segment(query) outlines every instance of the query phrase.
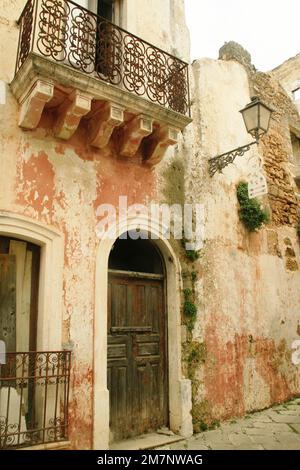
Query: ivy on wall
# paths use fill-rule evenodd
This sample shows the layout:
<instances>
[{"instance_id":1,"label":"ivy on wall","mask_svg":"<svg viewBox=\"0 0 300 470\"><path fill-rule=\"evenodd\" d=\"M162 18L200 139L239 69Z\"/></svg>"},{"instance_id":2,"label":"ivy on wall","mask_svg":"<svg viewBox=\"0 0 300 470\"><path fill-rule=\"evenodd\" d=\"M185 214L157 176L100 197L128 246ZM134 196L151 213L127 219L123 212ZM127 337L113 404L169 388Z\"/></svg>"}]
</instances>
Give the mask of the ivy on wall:
<instances>
[{"instance_id":1,"label":"ivy on wall","mask_svg":"<svg viewBox=\"0 0 300 470\"><path fill-rule=\"evenodd\" d=\"M250 199L248 193L248 183L242 181L237 187L237 198L240 205L239 216L245 227L251 232L256 231L261 228L264 223L268 222L269 216L267 212L261 208L261 205L258 200L254 199Z\"/></svg>"},{"instance_id":2,"label":"ivy on wall","mask_svg":"<svg viewBox=\"0 0 300 470\"><path fill-rule=\"evenodd\" d=\"M184 300L183 311L186 319L186 323L188 330L188 331L192 331L194 327L197 316L197 308L193 301L194 293L194 289L193 287L193 291L190 289L184 289L183 294L184 292Z\"/></svg>"}]
</instances>

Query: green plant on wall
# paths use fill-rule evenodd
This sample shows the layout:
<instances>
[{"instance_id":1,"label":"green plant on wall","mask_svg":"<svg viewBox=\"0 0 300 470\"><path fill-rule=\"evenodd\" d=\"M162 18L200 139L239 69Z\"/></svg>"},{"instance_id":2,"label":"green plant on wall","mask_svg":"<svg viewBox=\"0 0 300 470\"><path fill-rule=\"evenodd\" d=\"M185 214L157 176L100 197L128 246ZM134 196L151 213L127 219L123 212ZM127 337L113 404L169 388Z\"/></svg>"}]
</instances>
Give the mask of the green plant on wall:
<instances>
[{"instance_id":1,"label":"green plant on wall","mask_svg":"<svg viewBox=\"0 0 300 470\"><path fill-rule=\"evenodd\" d=\"M185 251L186 256L188 260L193 262L199 259L200 257L200 250L192 250L186 249L187 239L183 237L181 241L183 247Z\"/></svg>"},{"instance_id":2,"label":"green plant on wall","mask_svg":"<svg viewBox=\"0 0 300 470\"><path fill-rule=\"evenodd\" d=\"M195 304L193 303L192 299L193 295L193 291L190 289L184 289L183 293L184 297L183 312L186 318L186 323L188 331L192 331L194 327L197 316L197 308Z\"/></svg>"},{"instance_id":3,"label":"green plant on wall","mask_svg":"<svg viewBox=\"0 0 300 470\"><path fill-rule=\"evenodd\" d=\"M262 209L260 203L255 199L250 199L248 193L248 183L242 181L237 187L237 196L240 206L239 215L240 219L248 230L252 232L257 230L261 228L264 223L268 222L269 218L268 213Z\"/></svg>"},{"instance_id":4,"label":"green plant on wall","mask_svg":"<svg viewBox=\"0 0 300 470\"><path fill-rule=\"evenodd\" d=\"M199 259L199 255L200 256L198 251L194 250L186 250L186 255L188 259L192 261L197 261L195 260Z\"/></svg>"}]
</instances>

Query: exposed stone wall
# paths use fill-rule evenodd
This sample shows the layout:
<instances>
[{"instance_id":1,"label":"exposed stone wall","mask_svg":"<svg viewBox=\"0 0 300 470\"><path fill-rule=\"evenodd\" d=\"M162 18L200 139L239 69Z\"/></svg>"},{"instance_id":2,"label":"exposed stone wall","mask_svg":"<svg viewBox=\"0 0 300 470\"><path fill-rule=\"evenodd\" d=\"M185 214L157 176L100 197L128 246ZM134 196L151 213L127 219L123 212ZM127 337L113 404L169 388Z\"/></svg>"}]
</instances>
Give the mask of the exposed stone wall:
<instances>
[{"instance_id":1,"label":"exposed stone wall","mask_svg":"<svg viewBox=\"0 0 300 470\"><path fill-rule=\"evenodd\" d=\"M269 74L262 73L258 73L253 76L253 88L258 96L268 105L274 110L268 134L263 137L261 145L263 158L269 186L269 201L272 213L272 222L277 225L283 225L287 224L292 226L296 225L298 215L297 212L298 204L295 191L295 187L289 167L289 162L291 161L292 151L290 132L290 123L298 127L300 124L300 119L296 108L278 81Z\"/></svg>"},{"instance_id":2,"label":"exposed stone wall","mask_svg":"<svg viewBox=\"0 0 300 470\"><path fill-rule=\"evenodd\" d=\"M271 72L274 77L279 81L286 91L291 99L293 99L292 91L300 87L300 54L297 54L296 56L289 59L282 64L277 67Z\"/></svg>"},{"instance_id":3,"label":"exposed stone wall","mask_svg":"<svg viewBox=\"0 0 300 470\"><path fill-rule=\"evenodd\" d=\"M235 61L239 63L244 66L245 70L251 73L255 71L255 67L252 64L251 57L250 53L246 50L239 44L233 41L225 43L219 50L219 59L227 61Z\"/></svg>"}]
</instances>

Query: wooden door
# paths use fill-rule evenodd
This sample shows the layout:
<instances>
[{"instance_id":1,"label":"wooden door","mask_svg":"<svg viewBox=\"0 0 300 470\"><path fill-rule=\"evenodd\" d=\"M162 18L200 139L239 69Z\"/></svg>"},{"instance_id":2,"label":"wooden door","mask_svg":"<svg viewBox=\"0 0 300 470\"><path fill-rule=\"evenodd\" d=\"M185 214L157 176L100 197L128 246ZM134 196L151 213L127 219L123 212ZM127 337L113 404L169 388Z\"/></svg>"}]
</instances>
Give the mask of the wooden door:
<instances>
[{"instance_id":1,"label":"wooden door","mask_svg":"<svg viewBox=\"0 0 300 470\"><path fill-rule=\"evenodd\" d=\"M16 351L16 255L0 254L0 339L5 343L7 352L12 352Z\"/></svg>"},{"instance_id":2,"label":"wooden door","mask_svg":"<svg viewBox=\"0 0 300 470\"><path fill-rule=\"evenodd\" d=\"M157 275L136 275L124 272L110 271L109 276L108 307L108 388L110 392L110 428L113 440L117 441L145 433L154 431L164 426L168 426L168 382L167 359L167 340L164 301L164 285L163 276Z\"/></svg>"}]
</instances>

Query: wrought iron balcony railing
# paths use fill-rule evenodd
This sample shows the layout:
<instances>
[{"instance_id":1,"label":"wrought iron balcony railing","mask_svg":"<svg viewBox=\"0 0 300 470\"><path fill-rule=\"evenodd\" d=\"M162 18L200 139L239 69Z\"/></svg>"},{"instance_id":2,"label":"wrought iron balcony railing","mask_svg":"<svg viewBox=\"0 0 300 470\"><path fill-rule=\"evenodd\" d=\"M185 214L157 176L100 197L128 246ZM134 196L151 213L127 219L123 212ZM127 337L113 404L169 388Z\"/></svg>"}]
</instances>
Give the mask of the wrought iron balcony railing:
<instances>
[{"instance_id":1,"label":"wrought iron balcony railing","mask_svg":"<svg viewBox=\"0 0 300 470\"><path fill-rule=\"evenodd\" d=\"M20 34L16 68L16 72L20 69L28 56L32 52L69 66L86 74L90 74L106 82L147 98L153 102L185 115L190 114L188 64L104 19L69 0L28 0L19 21L20 27Z\"/></svg>"},{"instance_id":2,"label":"wrought iron balcony railing","mask_svg":"<svg viewBox=\"0 0 300 470\"><path fill-rule=\"evenodd\" d=\"M5 365L0 365L0 449L9 449L32 446L37 444L58 442L68 440L68 408L71 354L68 350L61 352L41 352L7 353Z\"/></svg>"}]
</instances>

